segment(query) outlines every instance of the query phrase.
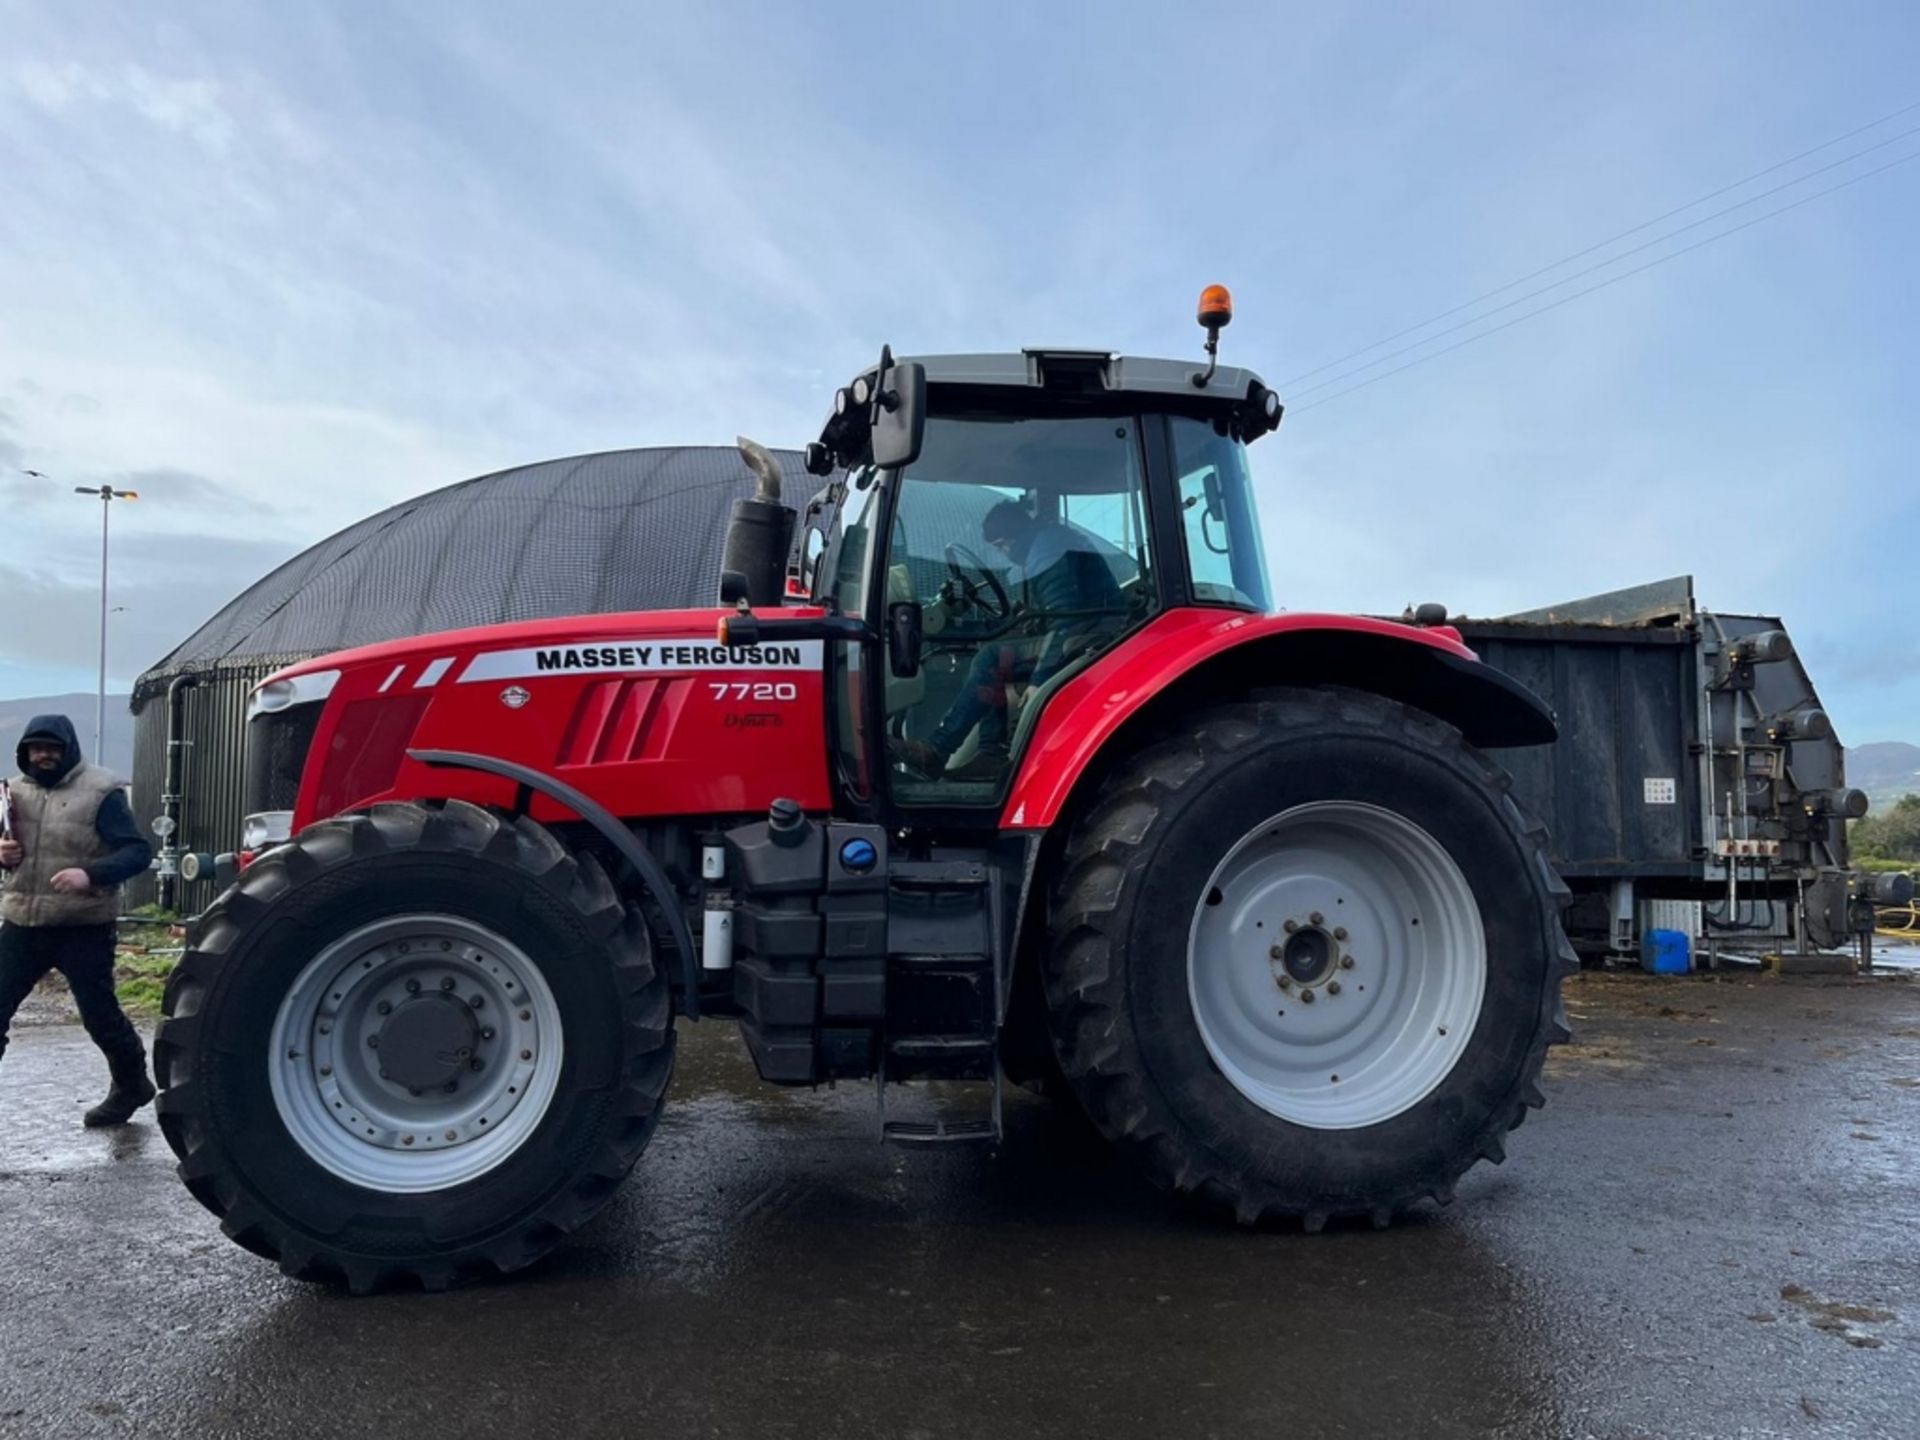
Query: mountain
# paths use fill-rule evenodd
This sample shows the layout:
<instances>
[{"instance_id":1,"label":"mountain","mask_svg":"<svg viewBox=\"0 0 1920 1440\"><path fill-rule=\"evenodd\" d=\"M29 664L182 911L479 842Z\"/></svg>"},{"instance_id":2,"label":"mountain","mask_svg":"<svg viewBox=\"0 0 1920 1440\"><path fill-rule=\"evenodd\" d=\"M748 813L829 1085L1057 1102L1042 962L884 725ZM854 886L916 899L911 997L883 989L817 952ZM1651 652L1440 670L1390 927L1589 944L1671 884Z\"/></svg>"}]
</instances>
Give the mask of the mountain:
<instances>
[{"instance_id":1,"label":"mountain","mask_svg":"<svg viewBox=\"0 0 1920 1440\"><path fill-rule=\"evenodd\" d=\"M23 729L34 716L50 713L64 713L72 722L84 753L91 750L97 697L95 692L0 700L0 764L4 764L6 774L15 773L14 751ZM89 759L102 762L123 777L132 777L134 717L129 713L129 695L109 693L106 698L106 733L103 756L88 754Z\"/></svg>"},{"instance_id":2,"label":"mountain","mask_svg":"<svg viewBox=\"0 0 1920 1440\"><path fill-rule=\"evenodd\" d=\"M1879 742L1850 748L1846 752L1846 776L1849 784L1866 791L1877 810L1906 794L1920 794L1920 746L1903 742Z\"/></svg>"}]
</instances>

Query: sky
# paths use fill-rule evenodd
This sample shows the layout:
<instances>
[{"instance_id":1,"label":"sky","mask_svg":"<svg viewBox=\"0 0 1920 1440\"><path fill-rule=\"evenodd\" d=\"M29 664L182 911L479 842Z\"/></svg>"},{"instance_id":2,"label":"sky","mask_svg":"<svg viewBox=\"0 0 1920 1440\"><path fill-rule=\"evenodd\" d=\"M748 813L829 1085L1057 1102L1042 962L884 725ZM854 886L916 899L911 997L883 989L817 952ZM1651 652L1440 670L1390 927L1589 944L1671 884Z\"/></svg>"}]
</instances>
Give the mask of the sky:
<instances>
[{"instance_id":1,"label":"sky","mask_svg":"<svg viewBox=\"0 0 1920 1440\"><path fill-rule=\"evenodd\" d=\"M1288 608L1393 612L1420 600L1490 616L1687 572L1707 607L1784 616L1845 741L1920 740L1919 501L1919 162L1920 121L1919 9L1903 3L1277 5L307 4L0 4L0 697L92 689L98 635L100 507L71 488L111 483L142 495L114 508L109 677L121 688L264 570L369 511L468 476L553 456L659 443L805 442L834 389L878 354L1074 345L1145 354L1197 355L1194 296L1217 280L1237 297L1222 356L1279 384L1291 413L1253 452L1276 598ZM1508 283L1852 130L1862 133L1509 290ZM1337 365L1341 357L1497 289L1495 298ZM1856 182L1715 240L1719 232L1848 179Z\"/></svg>"}]
</instances>

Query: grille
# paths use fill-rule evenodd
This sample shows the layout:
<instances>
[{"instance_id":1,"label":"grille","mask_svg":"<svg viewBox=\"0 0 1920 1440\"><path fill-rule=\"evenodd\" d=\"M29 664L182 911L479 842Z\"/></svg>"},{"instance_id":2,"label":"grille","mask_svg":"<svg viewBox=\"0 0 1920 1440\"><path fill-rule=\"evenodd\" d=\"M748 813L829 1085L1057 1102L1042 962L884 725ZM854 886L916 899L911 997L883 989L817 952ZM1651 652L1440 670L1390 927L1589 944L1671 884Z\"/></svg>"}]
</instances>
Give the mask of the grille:
<instances>
[{"instance_id":1,"label":"grille","mask_svg":"<svg viewBox=\"0 0 1920 1440\"><path fill-rule=\"evenodd\" d=\"M247 728L243 814L267 812L294 810L308 753L324 704L316 702L292 706L282 711L257 713Z\"/></svg>"}]
</instances>

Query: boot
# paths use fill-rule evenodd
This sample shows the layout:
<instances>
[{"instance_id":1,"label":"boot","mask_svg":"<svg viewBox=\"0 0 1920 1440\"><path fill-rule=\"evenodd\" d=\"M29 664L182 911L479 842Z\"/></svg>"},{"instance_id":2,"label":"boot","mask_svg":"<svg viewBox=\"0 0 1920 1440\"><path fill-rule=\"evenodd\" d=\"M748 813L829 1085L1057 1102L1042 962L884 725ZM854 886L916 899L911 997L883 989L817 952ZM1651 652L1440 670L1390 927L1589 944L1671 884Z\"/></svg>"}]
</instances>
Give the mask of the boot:
<instances>
[{"instance_id":1,"label":"boot","mask_svg":"<svg viewBox=\"0 0 1920 1440\"><path fill-rule=\"evenodd\" d=\"M155 1098L157 1091L148 1074L144 1047L136 1037L128 1048L116 1051L108 1056L112 1084L103 1102L84 1113L83 1122L88 1129L120 1125L129 1121L135 1112Z\"/></svg>"}]
</instances>

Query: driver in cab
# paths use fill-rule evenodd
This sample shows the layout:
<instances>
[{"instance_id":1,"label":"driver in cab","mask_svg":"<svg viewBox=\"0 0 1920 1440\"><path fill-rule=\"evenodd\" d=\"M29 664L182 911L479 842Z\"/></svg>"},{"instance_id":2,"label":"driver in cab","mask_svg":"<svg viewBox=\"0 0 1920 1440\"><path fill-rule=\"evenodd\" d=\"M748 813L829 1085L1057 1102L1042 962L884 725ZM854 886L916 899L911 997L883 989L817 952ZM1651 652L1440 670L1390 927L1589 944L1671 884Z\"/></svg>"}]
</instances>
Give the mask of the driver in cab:
<instances>
[{"instance_id":1,"label":"driver in cab","mask_svg":"<svg viewBox=\"0 0 1920 1440\"><path fill-rule=\"evenodd\" d=\"M929 738L894 741L894 755L911 769L927 777L966 781L997 780L1010 764L1009 683L1042 686L1085 648L1078 640L1114 628L1128 607L1112 562L1122 554L1075 525L1036 517L1021 501L1007 500L995 505L982 519L982 539L1009 560L1008 586L1017 596L1006 619L1008 636L987 641L975 654L963 687ZM948 763L977 724L980 730L978 752L962 766L949 771Z\"/></svg>"}]
</instances>

